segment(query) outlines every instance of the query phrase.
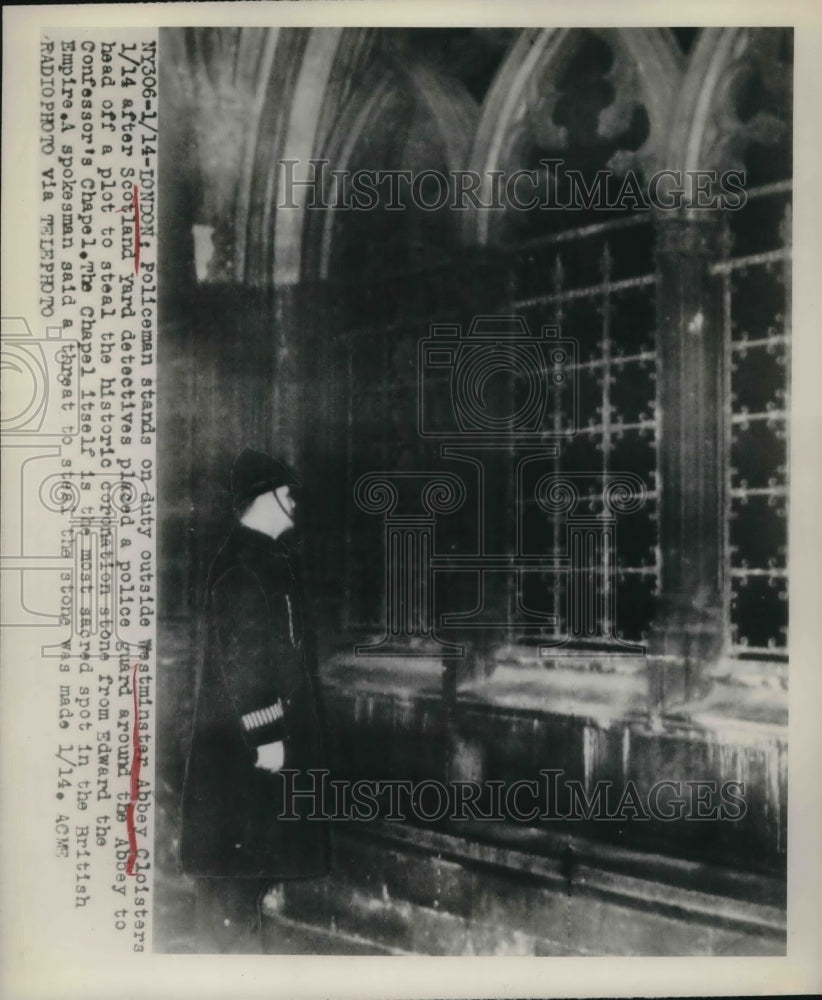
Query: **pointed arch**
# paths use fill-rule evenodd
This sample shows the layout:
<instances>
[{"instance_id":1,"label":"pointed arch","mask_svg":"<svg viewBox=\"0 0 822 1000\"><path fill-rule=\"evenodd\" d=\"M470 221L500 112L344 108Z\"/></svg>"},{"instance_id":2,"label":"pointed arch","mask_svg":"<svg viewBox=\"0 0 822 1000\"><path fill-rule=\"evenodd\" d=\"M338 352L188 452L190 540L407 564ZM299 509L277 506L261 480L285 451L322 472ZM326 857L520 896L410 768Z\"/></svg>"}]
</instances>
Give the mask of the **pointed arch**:
<instances>
[{"instance_id":1,"label":"pointed arch","mask_svg":"<svg viewBox=\"0 0 822 1000\"><path fill-rule=\"evenodd\" d=\"M280 180L279 159L292 159L304 164L312 158L320 115L343 31L342 28L282 30L268 51L267 75L260 77L254 100L255 117L250 129L236 210L235 238L237 242L237 280L256 286L297 284L300 274L300 255L303 208L275 213Z\"/></svg>"},{"instance_id":2,"label":"pointed arch","mask_svg":"<svg viewBox=\"0 0 822 1000\"><path fill-rule=\"evenodd\" d=\"M486 203L490 201L490 172L503 169L506 155L515 145L515 137L521 130L530 97L529 91L541 77L559 75L590 29L569 28L524 29L500 69L484 102L470 160L470 168L483 178L480 197ZM637 76L640 91L650 124L650 133L642 151L645 158L661 166L666 144L665 138L684 69L683 57L670 31L658 28L612 28L597 30L628 62ZM463 233L464 242L482 245L490 242L495 221L500 213L473 208L466 215Z\"/></svg>"},{"instance_id":3,"label":"pointed arch","mask_svg":"<svg viewBox=\"0 0 822 1000\"><path fill-rule=\"evenodd\" d=\"M378 122L399 88L406 88L411 96L428 114L448 170L466 169L480 109L465 88L452 78L447 79L426 65L394 63L376 65L363 78L357 91L353 93L320 155L330 160L334 170L350 170L356 149L372 124ZM330 271L333 247L334 224L338 221L333 210L325 210L306 220L304 267L304 277L327 279Z\"/></svg>"},{"instance_id":4,"label":"pointed arch","mask_svg":"<svg viewBox=\"0 0 822 1000\"><path fill-rule=\"evenodd\" d=\"M787 64L779 65L777 29L757 29L746 27L704 28L688 63L672 119L666 158L671 168L686 171L743 167L745 146L752 140L771 144L784 138L785 123L780 116L762 107L748 120L742 121L735 102L746 76L759 71L767 88L790 87L790 79L784 80Z\"/></svg>"}]
</instances>

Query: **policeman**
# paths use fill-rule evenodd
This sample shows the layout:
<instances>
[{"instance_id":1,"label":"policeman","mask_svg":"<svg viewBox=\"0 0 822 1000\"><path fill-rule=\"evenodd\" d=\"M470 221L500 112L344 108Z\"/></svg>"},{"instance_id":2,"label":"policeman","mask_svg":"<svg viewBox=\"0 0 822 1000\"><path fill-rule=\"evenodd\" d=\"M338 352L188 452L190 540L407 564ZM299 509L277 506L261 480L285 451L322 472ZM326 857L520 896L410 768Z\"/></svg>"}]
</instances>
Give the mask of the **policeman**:
<instances>
[{"instance_id":1,"label":"policeman","mask_svg":"<svg viewBox=\"0 0 822 1000\"><path fill-rule=\"evenodd\" d=\"M260 901L271 881L325 874L328 869L328 832L325 824L307 819L308 810L296 808L301 818L284 820L284 767L302 772L322 766L321 734L311 658L307 653L301 590L291 544L295 514L297 479L286 463L248 448L236 459L230 476L236 524L215 559L208 575L205 611L205 640L183 796L181 843L181 862L185 872L197 877L200 947L204 951L260 951Z\"/></svg>"}]
</instances>

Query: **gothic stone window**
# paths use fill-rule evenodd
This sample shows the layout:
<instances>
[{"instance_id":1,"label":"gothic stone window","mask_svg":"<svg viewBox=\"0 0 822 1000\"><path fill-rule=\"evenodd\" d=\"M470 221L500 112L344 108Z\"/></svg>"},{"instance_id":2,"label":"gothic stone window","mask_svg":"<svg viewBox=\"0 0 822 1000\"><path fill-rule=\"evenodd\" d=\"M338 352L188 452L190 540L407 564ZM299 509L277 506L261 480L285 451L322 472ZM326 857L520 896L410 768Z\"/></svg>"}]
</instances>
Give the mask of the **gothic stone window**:
<instances>
[{"instance_id":1,"label":"gothic stone window","mask_svg":"<svg viewBox=\"0 0 822 1000\"><path fill-rule=\"evenodd\" d=\"M569 573L488 574L485 605L495 629L483 631L483 642L550 647L551 636L567 632L597 666L597 651L627 652L640 643L654 662L687 664L685 697L699 692L703 666L784 660L787 626L787 475L790 195L790 31L704 32L685 57L671 37L618 30L533 32L485 41L485 79L459 80L459 60L443 58L453 40L432 36L413 53L387 47L379 85L370 84L371 117L349 113L361 131L348 134L348 168L424 170L463 167L536 171L540 200L572 208L503 211L467 222L451 211L340 213L325 223L325 279L337 328L324 348L340 390L322 402L325 441L309 446L328 473L315 518L324 529L323 570L346 642L376 640L385 624L384 526L350 501L363 474L463 470L468 503L439 517L431 545L458 557L478 535L472 467L501 486L488 495L488 545L511 565L521 553L509 528L519 517L533 546L555 555L564 543L564 513L548 510L537 496L538 480L548 474L582 483L578 509L595 519L604 512L603 484L622 473L638 487L641 503L620 523L616 553L592 549L586 573L600 628L569 620L569 589L585 587ZM526 467L519 485L517 448L499 449L471 465L418 433L419 343L437 325L466 330L477 314L519 317L535 337L551 327L576 344L567 384L552 395L550 460ZM744 207L703 209L687 198L679 210L664 211L642 202L655 170L744 170ZM476 576L459 569L438 574L437 599L465 617L477 603ZM525 391L511 372L488 389L490 405ZM505 629L524 610L555 622ZM575 390L577 433L555 437L571 419L571 385ZM447 638L465 638L456 624ZM501 93L518 97L501 107Z\"/></svg>"}]
</instances>

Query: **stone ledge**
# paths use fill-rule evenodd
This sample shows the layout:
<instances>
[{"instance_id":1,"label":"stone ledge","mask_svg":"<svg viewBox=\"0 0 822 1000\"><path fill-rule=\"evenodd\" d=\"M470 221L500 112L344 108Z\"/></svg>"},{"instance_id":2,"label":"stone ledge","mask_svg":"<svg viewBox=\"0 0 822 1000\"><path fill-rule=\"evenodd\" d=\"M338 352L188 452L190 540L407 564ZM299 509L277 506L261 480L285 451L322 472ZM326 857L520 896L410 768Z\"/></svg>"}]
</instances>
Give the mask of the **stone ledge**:
<instances>
[{"instance_id":1,"label":"stone ledge","mask_svg":"<svg viewBox=\"0 0 822 1000\"><path fill-rule=\"evenodd\" d=\"M541 662L523 654L518 658L509 651L495 666L490 675L479 679L460 677L460 662L456 660L458 705L482 705L579 719L591 724L606 726L621 720L636 726L649 725L647 672L644 659L620 657L614 667L606 669L601 661L582 656ZM786 741L789 704L783 664L776 674L755 663L753 672L744 676L727 672L716 676L710 692L700 699L675 706L655 724L665 730L703 729L708 736L727 727L735 732L735 740L744 740L746 731L755 742L766 734ZM430 657L357 657L351 652L339 652L324 661L319 674L325 687L406 699L443 697L444 662Z\"/></svg>"},{"instance_id":2,"label":"stone ledge","mask_svg":"<svg viewBox=\"0 0 822 1000\"><path fill-rule=\"evenodd\" d=\"M784 916L765 907L747 906L745 913L714 896L709 906L701 893L680 893L672 906L670 888L648 881L609 875L609 885L602 885L603 872L583 866L569 882L555 862L542 862L507 848L494 848L444 834L404 827L387 830L384 824L339 831L335 841L336 864L333 875L323 880L287 885L285 912L289 919L323 927L331 934L345 934L358 941L370 941L390 952L441 955L740 955L785 954Z\"/></svg>"},{"instance_id":3,"label":"stone ledge","mask_svg":"<svg viewBox=\"0 0 822 1000\"><path fill-rule=\"evenodd\" d=\"M616 675L502 666L487 680L464 682L449 703L439 661L386 661L375 665L344 659L326 665L321 674L324 699L329 707L329 758L339 777L352 779L458 780L475 782L537 780L542 768L557 769L563 782L578 781L589 795L600 781L622 789L630 780L642 794L659 781L713 782L717 789L744 778L745 811L732 821L670 823L658 817L647 821L577 823L569 826L585 836L642 851L781 876L785 866L787 779L787 729L774 723L685 712L652 725L643 710L645 677L640 669Z\"/></svg>"},{"instance_id":4,"label":"stone ledge","mask_svg":"<svg viewBox=\"0 0 822 1000\"><path fill-rule=\"evenodd\" d=\"M467 863L525 878L530 882L573 893L582 893L668 915L699 921L741 932L763 933L783 937L786 932L784 884L780 879L739 873L728 869L617 848L576 836L568 837L531 829L515 840L508 825L467 823L465 833L446 832L403 824L385 822L354 831L343 831L341 836L435 854L439 859ZM569 860L568 847L574 852Z\"/></svg>"}]
</instances>

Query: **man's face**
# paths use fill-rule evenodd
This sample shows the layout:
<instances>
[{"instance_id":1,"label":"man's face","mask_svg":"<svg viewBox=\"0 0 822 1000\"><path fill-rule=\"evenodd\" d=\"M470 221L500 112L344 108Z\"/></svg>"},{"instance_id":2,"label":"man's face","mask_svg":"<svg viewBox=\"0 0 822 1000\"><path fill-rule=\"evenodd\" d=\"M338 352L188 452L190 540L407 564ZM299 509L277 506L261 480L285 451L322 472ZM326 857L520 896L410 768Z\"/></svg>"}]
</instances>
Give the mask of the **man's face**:
<instances>
[{"instance_id":1,"label":"man's face","mask_svg":"<svg viewBox=\"0 0 822 1000\"><path fill-rule=\"evenodd\" d=\"M242 524L270 535L275 538L284 532L293 527L296 504L287 485L274 491L269 491L258 496L250 507L241 518Z\"/></svg>"},{"instance_id":2,"label":"man's face","mask_svg":"<svg viewBox=\"0 0 822 1000\"><path fill-rule=\"evenodd\" d=\"M296 500L292 495L290 487L286 485L280 488L275 491L275 496L279 505L283 511L293 523L296 509Z\"/></svg>"}]
</instances>

